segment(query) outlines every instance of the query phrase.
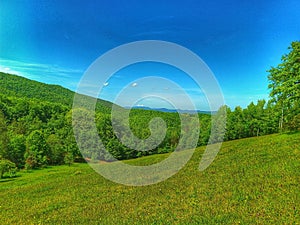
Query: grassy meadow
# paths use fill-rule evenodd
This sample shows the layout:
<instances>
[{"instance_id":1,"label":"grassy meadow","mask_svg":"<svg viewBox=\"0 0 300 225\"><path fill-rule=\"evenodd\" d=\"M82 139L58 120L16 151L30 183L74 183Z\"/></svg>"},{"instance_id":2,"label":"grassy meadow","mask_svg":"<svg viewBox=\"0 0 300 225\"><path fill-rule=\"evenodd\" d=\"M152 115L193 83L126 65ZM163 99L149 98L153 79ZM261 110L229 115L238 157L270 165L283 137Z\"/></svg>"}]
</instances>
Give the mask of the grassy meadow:
<instances>
[{"instance_id":1,"label":"grassy meadow","mask_svg":"<svg viewBox=\"0 0 300 225\"><path fill-rule=\"evenodd\" d=\"M203 173L198 170L199 164L204 148L198 148L189 163L174 176L163 182L154 185L138 187L133 187L117 184L105 179L92 170L87 164L74 164L70 166L56 166L27 172L19 171L16 178L7 178L0 180L0 224L300 224L300 132L291 134L279 134L224 142L221 149L214 162ZM150 164L161 160L168 155L154 155L133 160L127 162L138 165Z\"/></svg>"}]
</instances>

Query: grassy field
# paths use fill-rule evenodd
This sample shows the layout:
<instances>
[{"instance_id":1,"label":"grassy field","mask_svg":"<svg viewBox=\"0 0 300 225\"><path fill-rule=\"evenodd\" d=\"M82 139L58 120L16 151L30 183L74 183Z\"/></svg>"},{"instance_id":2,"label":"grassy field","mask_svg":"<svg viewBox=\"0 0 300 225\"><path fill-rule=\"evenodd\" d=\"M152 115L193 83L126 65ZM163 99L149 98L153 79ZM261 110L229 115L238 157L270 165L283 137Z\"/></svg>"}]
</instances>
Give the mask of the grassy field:
<instances>
[{"instance_id":1,"label":"grassy field","mask_svg":"<svg viewBox=\"0 0 300 225\"><path fill-rule=\"evenodd\" d=\"M75 164L70 167L66 166L51 167L30 172L19 172L17 178L0 180L0 224L300 224L300 134L281 134L238 140L224 143L215 160L209 168L202 172L197 171L204 148L199 148L187 165L174 176L161 183L149 186L139 187L129 187L113 183L103 178L92 170L87 164ZM135 160L128 162L141 165L159 161L163 155L158 155Z\"/></svg>"}]
</instances>

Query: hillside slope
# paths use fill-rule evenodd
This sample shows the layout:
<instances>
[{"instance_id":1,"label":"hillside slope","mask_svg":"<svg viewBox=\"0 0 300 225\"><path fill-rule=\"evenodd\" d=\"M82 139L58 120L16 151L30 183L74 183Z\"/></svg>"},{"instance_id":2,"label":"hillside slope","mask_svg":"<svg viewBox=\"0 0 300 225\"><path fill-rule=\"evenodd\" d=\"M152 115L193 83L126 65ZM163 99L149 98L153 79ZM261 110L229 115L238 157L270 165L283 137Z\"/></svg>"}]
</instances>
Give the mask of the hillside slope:
<instances>
[{"instance_id":1,"label":"hillside slope","mask_svg":"<svg viewBox=\"0 0 300 225\"><path fill-rule=\"evenodd\" d=\"M70 167L64 166L49 168L28 173L21 172L19 178L0 181L0 216L2 224L145 224L299 224L300 220L300 142L300 133L270 135L257 138L250 138L233 141L225 142L215 160L205 171L199 172L198 167L204 148L198 148L193 157L185 167L174 176L161 183L150 186L134 187L119 185L105 179L96 173L86 164L76 164ZM153 163L161 160L168 155L155 155L134 160L126 161L131 164L142 165Z\"/></svg>"},{"instance_id":2,"label":"hillside slope","mask_svg":"<svg viewBox=\"0 0 300 225\"><path fill-rule=\"evenodd\" d=\"M8 74L0 72L0 93L11 96L22 98L28 98L35 99L43 101L59 103L71 107L73 103L74 92L61 86L42 83L41 82L35 81L22 77L15 75ZM97 104L97 110L104 112L109 112L112 106L112 103L107 101L98 99ZM88 100L92 97L87 97Z\"/></svg>"}]
</instances>

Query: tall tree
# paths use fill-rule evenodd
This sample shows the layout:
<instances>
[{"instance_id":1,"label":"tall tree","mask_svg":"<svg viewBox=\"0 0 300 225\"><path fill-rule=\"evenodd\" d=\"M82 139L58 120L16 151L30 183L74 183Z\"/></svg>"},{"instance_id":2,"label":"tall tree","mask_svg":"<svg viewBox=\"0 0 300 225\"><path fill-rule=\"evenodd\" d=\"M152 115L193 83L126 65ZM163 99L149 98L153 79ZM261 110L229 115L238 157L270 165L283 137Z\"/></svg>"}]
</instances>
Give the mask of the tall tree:
<instances>
[{"instance_id":1,"label":"tall tree","mask_svg":"<svg viewBox=\"0 0 300 225\"><path fill-rule=\"evenodd\" d=\"M25 162L24 155L26 151L26 138L24 137L25 136L20 134L16 134L10 138L9 149L8 159L14 163L15 163L18 168L22 168L24 166Z\"/></svg>"},{"instance_id":2,"label":"tall tree","mask_svg":"<svg viewBox=\"0 0 300 225\"><path fill-rule=\"evenodd\" d=\"M298 104L300 100L300 41L296 41L291 43L291 45L288 49L290 50L288 54L283 55L281 59L281 63L276 67L272 67L268 72L269 72L268 78L270 83L269 88L271 89L270 96L272 100L281 105L281 118L279 122L279 128L282 129L284 121L288 121L292 119L295 115L294 110Z\"/></svg>"},{"instance_id":3,"label":"tall tree","mask_svg":"<svg viewBox=\"0 0 300 225\"><path fill-rule=\"evenodd\" d=\"M7 158L8 156L8 148L9 138L7 132L7 127L4 115L0 109L0 158Z\"/></svg>"},{"instance_id":4,"label":"tall tree","mask_svg":"<svg viewBox=\"0 0 300 225\"><path fill-rule=\"evenodd\" d=\"M47 164L49 160L49 148L42 132L37 130L37 131L30 132L32 133L27 137L26 144L26 151L25 155L26 163L26 168L32 169L41 167Z\"/></svg>"},{"instance_id":5,"label":"tall tree","mask_svg":"<svg viewBox=\"0 0 300 225\"><path fill-rule=\"evenodd\" d=\"M49 153L49 159L50 157L49 163L52 165L56 165L63 164L64 160L65 153L64 148L60 139L56 134L50 134L46 140L47 144L49 147L50 152Z\"/></svg>"}]
</instances>

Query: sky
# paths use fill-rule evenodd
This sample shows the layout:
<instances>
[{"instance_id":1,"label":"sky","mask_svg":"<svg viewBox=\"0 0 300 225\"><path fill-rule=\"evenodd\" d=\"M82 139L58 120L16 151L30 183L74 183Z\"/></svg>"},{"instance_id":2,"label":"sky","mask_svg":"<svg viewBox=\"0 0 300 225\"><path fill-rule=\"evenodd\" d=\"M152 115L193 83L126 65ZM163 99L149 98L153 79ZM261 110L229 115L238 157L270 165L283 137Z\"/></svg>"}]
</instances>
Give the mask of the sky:
<instances>
[{"instance_id":1,"label":"sky","mask_svg":"<svg viewBox=\"0 0 300 225\"><path fill-rule=\"evenodd\" d=\"M300 0L281 0L247 1L243 0L215 1L190 0L180 1L173 0L159 1L128 0L124 1L107 0L71 1L56 0L46 1L32 1L0 0L0 71L15 74L46 83L57 84L76 91L80 80L92 63L99 57L108 51L121 45L131 42L145 40L160 40L176 43L190 50L199 56L207 65L213 73L223 93L226 105L232 108L239 106L246 107L250 102L268 98L268 87L267 70L279 64L282 55L288 52L287 48L292 41L300 40ZM172 108L172 104L163 99L158 99L162 92L177 99L176 107L186 110L189 106L181 99L177 89L169 86L170 82L174 82L182 88L190 97L198 110L216 110L210 108L204 93L186 73L179 69L172 66L156 62L146 62L131 65L120 70L102 84L102 91L98 97L114 102L118 95L126 86L128 90L126 101L118 101L121 105L128 106L130 97L142 96L143 91L157 97L151 97L138 100L133 104L159 108L163 107ZM166 82L151 82L143 83L143 77L153 76L166 78Z\"/></svg>"}]
</instances>

